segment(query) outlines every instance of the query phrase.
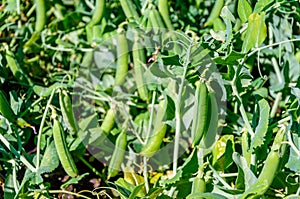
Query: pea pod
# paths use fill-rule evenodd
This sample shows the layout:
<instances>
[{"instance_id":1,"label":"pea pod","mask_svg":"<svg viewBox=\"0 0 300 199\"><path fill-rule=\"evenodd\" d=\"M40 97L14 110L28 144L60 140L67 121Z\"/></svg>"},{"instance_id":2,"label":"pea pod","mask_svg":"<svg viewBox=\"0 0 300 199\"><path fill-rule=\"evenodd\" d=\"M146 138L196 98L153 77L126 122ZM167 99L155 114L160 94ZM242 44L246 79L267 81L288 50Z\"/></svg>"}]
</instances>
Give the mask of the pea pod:
<instances>
[{"instance_id":1,"label":"pea pod","mask_svg":"<svg viewBox=\"0 0 300 199\"><path fill-rule=\"evenodd\" d=\"M31 36L31 38L25 43L24 48L25 51L29 50L29 47L38 39L39 39L41 31L42 31L46 23L46 19L47 19L46 15L46 11L45 0L35 0L36 8L36 16L35 31Z\"/></svg>"},{"instance_id":2,"label":"pea pod","mask_svg":"<svg viewBox=\"0 0 300 199\"><path fill-rule=\"evenodd\" d=\"M125 14L128 19L133 19L137 21L139 21L139 17L138 12L137 12L135 7L134 6L133 2L130 0L120 0L121 5L123 10Z\"/></svg>"},{"instance_id":3,"label":"pea pod","mask_svg":"<svg viewBox=\"0 0 300 199\"><path fill-rule=\"evenodd\" d=\"M206 184L204 179L203 166L202 164L200 167L197 175L194 179L192 184L191 195L194 194L201 193L205 193L206 189ZM195 197L195 199L199 199L203 197Z\"/></svg>"},{"instance_id":4,"label":"pea pod","mask_svg":"<svg viewBox=\"0 0 300 199\"><path fill-rule=\"evenodd\" d=\"M171 22L170 17L169 11L168 0L158 0L158 6L159 12L162 17L164 22L165 22L166 27L170 30L174 30L174 29Z\"/></svg>"},{"instance_id":5,"label":"pea pod","mask_svg":"<svg viewBox=\"0 0 300 199\"><path fill-rule=\"evenodd\" d=\"M191 129L192 144L193 146L198 145L206 130L206 125L208 118L208 91L206 86L204 82L199 82L199 83L196 88L195 98L195 105L193 117L192 130Z\"/></svg>"},{"instance_id":6,"label":"pea pod","mask_svg":"<svg viewBox=\"0 0 300 199\"><path fill-rule=\"evenodd\" d=\"M153 29L155 33L158 33L160 29L161 30L165 28L165 27L161 17L158 11L153 7L152 7L149 14L149 18L151 22L152 26Z\"/></svg>"},{"instance_id":7,"label":"pea pod","mask_svg":"<svg viewBox=\"0 0 300 199\"><path fill-rule=\"evenodd\" d=\"M216 18L217 19L220 15L221 11L224 5L224 0L216 0L216 1L207 20L205 24L203 25L205 26L209 26L213 24Z\"/></svg>"},{"instance_id":8,"label":"pea pod","mask_svg":"<svg viewBox=\"0 0 300 199\"><path fill-rule=\"evenodd\" d=\"M59 102L63 118L63 119L71 133L73 134L77 134L79 128L73 111L72 104L71 100L66 91L67 90L61 90L59 94Z\"/></svg>"},{"instance_id":9,"label":"pea pod","mask_svg":"<svg viewBox=\"0 0 300 199\"><path fill-rule=\"evenodd\" d=\"M66 140L63 129L62 128L57 118L57 115L54 109L53 110L53 117L54 115L53 124L53 135L54 141L58 156L65 171L69 176L74 177L78 175L78 171L75 164L73 159L71 155L67 146Z\"/></svg>"},{"instance_id":10,"label":"pea pod","mask_svg":"<svg viewBox=\"0 0 300 199\"><path fill-rule=\"evenodd\" d=\"M30 83L28 84L32 85L32 83L28 76L26 75L20 66L15 57L14 53L9 50L7 45L6 47L6 52L5 57L8 64L9 68L11 71L13 75L20 83L28 85L26 84Z\"/></svg>"},{"instance_id":11,"label":"pea pod","mask_svg":"<svg viewBox=\"0 0 300 199\"><path fill-rule=\"evenodd\" d=\"M256 182L247 190L239 197L239 199L254 198L263 195L268 189L271 185L273 181L276 174L281 161L281 157L285 147L285 146L281 144L285 141L285 128L281 128L278 132L275 137L271 150L268 155L264 165L260 174Z\"/></svg>"},{"instance_id":12,"label":"pea pod","mask_svg":"<svg viewBox=\"0 0 300 199\"><path fill-rule=\"evenodd\" d=\"M148 99L148 91L144 81L144 64L146 63L146 59L145 54L143 47L140 42L137 33L135 33L135 38L132 49L133 57L134 71L137 88L139 94L142 100L147 101Z\"/></svg>"},{"instance_id":13,"label":"pea pod","mask_svg":"<svg viewBox=\"0 0 300 199\"><path fill-rule=\"evenodd\" d=\"M111 109L108 110L101 125L101 127L100 127L103 132L107 135L108 135L114 124L115 120L115 110L111 108Z\"/></svg>"},{"instance_id":14,"label":"pea pod","mask_svg":"<svg viewBox=\"0 0 300 199\"><path fill-rule=\"evenodd\" d=\"M119 30L118 28L117 45L117 56L118 56L116 72L115 77L115 85L120 85L124 83L128 69L128 43L123 29L121 27Z\"/></svg>"},{"instance_id":15,"label":"pea pod","mask_svg":"<svg viewBox=\"0 0 300 199\"><path fill-rule=\"evenodd\" d=\"M110 163L108 169L108 179L117 175L121 166L122 163L125 156L127 141L127 135L125 130L124 129L118 136L116 140L115 148L111 158Z\"/></svg>"},{"instance_id":16,"label":"pea pod","mask_svg":"<svg viewBox=\"0 0 300 199\"><path fill-rule=\"evenodd\" d=\"M143 147L141 153L141 155L145 156L149 158L153 156L159 149L163 141L163 139L165 136L167 128L167 126L164 122L163 124L163 118L165 114L166 108L165 102L163 101L162 100L159 104L158 109L156 116L156 121L154 125L153 135L151 137L148 141Z\"/></svg>"},{"instance_id":17,"label":"pea pod","mask_svg":"<svg viewBox=\"0 0 300 199\"><path fill-rule=\"evenodd\" d=\"M7 100L7 99L2 90L0 90L0 112L2 115L3 116L10 122L15 122L16 120L16 116L11 108L11 107L8 101Z\"/></svg>"},{"instance_id":18,"label":"pea pod","mask_svg":"<svg viewBox=\"0 0 300 199\"><path fill-rule=\"evenodd\" d=\"M105 0L96 0L96 2L95 9L94 9L92 17L90 21L86 27L86 31L87 37L88 42L91 42L93 40L94 34L94 29L93 31L94 26L100 23L105 11Z\"/></svg>"},{"instance_id":19,"label":"pea pod","mask_svg":"<svg viewBox=\"0 0 300 199\"><path fill-rule=\"evenodd\" d=\"M206 124L207 125L203 140L204 142L204 147L207 148L211 147L215 142L218 131L218 105L214 91L210 91L208 95L208 101L209 99L208 108L208 116Z\"/></svg>"}]
</instances>

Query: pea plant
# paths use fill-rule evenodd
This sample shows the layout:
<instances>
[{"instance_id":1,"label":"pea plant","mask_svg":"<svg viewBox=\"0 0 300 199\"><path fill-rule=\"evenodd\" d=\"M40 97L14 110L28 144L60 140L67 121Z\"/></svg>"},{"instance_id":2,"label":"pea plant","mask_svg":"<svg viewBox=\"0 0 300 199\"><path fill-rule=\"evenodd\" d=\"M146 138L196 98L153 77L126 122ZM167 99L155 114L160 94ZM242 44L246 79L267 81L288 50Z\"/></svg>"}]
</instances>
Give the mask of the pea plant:
<instances>
[{"instance_id":1,"label":"pea plant","mask_svg":"<svg viewBox=\"0 0 300 199\"><path fill-rule=\"evenodd\" d=\"M298 0L227 0L189 0L184 2L163 0L129 0L111 1L97 0L73 1L67 0L33 1L3 0L0 5L0 152L0 198L171 198L240 198L299 198L300 194L300 111L300 7Z\"/></svg>"}]
</instances>

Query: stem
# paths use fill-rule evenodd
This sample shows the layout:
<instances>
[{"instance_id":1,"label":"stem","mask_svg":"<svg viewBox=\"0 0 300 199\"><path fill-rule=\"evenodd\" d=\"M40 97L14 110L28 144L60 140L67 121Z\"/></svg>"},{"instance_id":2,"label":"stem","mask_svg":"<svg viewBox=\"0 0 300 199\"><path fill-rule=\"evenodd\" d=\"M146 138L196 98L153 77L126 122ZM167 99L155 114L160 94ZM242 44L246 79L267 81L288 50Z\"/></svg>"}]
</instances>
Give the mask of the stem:
<instances>
[{"instance_id":1,"label":"stem","mask_svg":"<svg viewBox=\"0 0 300 199\"><path fill-rule=\"evenodd\" d=\"M152 123L153 123L153 119L154 105L155 101L156 91L153 92L151 107L150 114L150 118L148 127L147 132L146 139L144 143L145 145L148 141L150 136Z\"/></svg>"},{"instance_id":2,"label":"stem","mask_svg":"<svg viewBox=\"0 0 300 199\"><path fill-rule=\"evenodd\" d=\"M103 175L99 172L87 161L81 156L77 156L78 159L91 170L97 175L101 177L103 177Z\"/></svg>"},{"instance_id":3,"label":"stem","mask_svg":"<svg viewBox=\"0 0 300 199\"><path fill-rule=\"evenodd\" d=\"M44 193L57 194L62 193L76 196L76 197L88 199L92 199L92 198L76 193L64 190L44 190L39 193ZM35 192L28 194L28 196L32 196L38 194Z\"/></svg>"},{"instance_id":4,"label":"stem","mask_svg":"<svg viewBox=\"0 0 300 199\"><path fill-rule=\"evenodd\" d=\"M277 108L279 105L280 99L281 101L282 94L280 91L276 96L274 103L272 107L271 114L270 112L270 116L272 119L275 115L277 110Z\"/></svg>"},{"instance_id":5,"label":"stem","mask_svg":"<svg viewBox=\"0 0 300 199\"><path fill-rule=\"evenodd\" d=\"M31 107L33 107L41 101L43 100L43 97L41 97L39 98L28 107L21 113L19 117L21 118L25 115L27 114Z\"/></svg>"},{"instance_id":6,"label":"stem","mask_svg":"<svg viewBox=\"0 0 300 199\"><path fill-rule=\"evenodd\" d=\"M39 168L40 160L40 147L42 132L45 122L48 110L51 102L53 98L54 94L56 90L57 89L53 89L50 96L48 101L42 118L41 123L38 134L37 144L36 159L36 172Z\"/></svg>"},{"instance_id":7,"label":"stem","mask_svg":"<svg viewBox=\"0 0 300 199\"><path fill-rule=\"evenodd\" d=\"M183 67L184 67L184 71L182 76L181 79L181 83L179 89L176 103L175 108L175 113L176 127L174 145L173 164L173 176L175 176L177 172L177 163L179 148L179 142L181 131L181 100L184 84L185 76L186 78L187 68L189 63L191 47L193 45L191 45L187 48L187 52L185 61Z\"/></svg>"},{"instance_id":8,"label":"stem","mask_svg":"<svg viewBox=\"0 0 300 199\"><path fill-rule=\"evenodd\" d=\"M241 97L240 97L236 87L234 83L235 77L234 79L231 83L232 88L233 92L233 93L237 98L240 103L240 107L239 109L246 126L246 129L247 127L249 133L250 133L252 139L254 137L254 133L247 116L246 113Z\"/></svg>"},{"instance_id":9,"label":"stem","mask_svg":"<svg viewBox=\"0 0 300 199\"><path fill-rule=\"evenodd\" d=\"M279 42L271 44L261 47L255 49L249 53L248 54L247 56L249 57L256 53L258 51L268 48L279 45L290 42L300 41L300 38L295 38L297 39L292 39Z\"/></svg>"},{"instance_id":10,"label":"stem","mask_svg":"<svg viewBox=\"0 0 300 199\"><path fill-rule=\"evenodd\" d=\"M146 191L148 194L149 190L149 184L148 180L147 167L147 159L144 155L143 159L144 165L143 174L145 185Z\"/></svg>"}]
</instances>

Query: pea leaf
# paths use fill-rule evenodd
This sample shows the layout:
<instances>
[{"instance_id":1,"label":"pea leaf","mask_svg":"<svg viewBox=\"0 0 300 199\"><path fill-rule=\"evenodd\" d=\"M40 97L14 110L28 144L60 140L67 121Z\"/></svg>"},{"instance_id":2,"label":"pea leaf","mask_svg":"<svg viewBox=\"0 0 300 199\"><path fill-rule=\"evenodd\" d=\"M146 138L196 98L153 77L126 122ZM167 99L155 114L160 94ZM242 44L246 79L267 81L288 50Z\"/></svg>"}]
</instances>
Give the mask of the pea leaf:
<instances>
[{"instance_id":1,"label":"pea leaf","mask_svg":"<svg viewBox=\"0 0 300 199\"><path fill-rule=\"evenodd\" d=\"M260 112L259 115L259 119L258 124L255 130L255 134L253 140L252 138L251 148L253 149L262 145L263 145L264 141L264 138L267 132L269 121L269 116L270 108L268 102L264 99L263 99L258 102Z\"/></svg>"},{"instance_id":2,"label":"pea leaf","mask_svg":"<svg viewBox=\"0 0 300 199\"><path fill-rule=\"evenodd\" d=\"M248 166L247 160L245 158L241 156L236 152L234 152L232 156L233 161L235 162L238 167L238 170L239 174L242 173L242 175L244 178L244 182L246 190L250 188L257 180L256 176L254 174L250 169Z\"/></svg>"},{"instance_id":3,"label":"pea leaf","mask_svg":"<svg viewBox=\"0 0 300 199\"><path fill-rule=\"evenodd\" d=\"M286 165L285 166L293 171L297 172L298 174L300 171L300 158L298 154L297 153L294 148L291 148L290 151L289 159ZM295 141L294 142L295 145L299 152L300 146L300 138L296 135L298 134L292 134L293 139L291 139Z\"/></svg>"},{"instance_id":4,"label":"pea leaf","mask_svg":"<svg viewBox=\"0 0 300 199\"><path fill-rule=\"evenodd\" d=\"M247 0L239 0L238 3L238 11L237 9L239 17L244 24L248 19L248 18L252 12L252 9L250 5Z\"/></svg>"},{"instance_id":5,"label":"pea leaf","mask_svg":"<svg viewBox=\"0 0 300 199\"><path fill-rule=\"evenodd\" d=\"M258 13L265 9L265 7L266 7L271 4L274 0L257 0L259 1L255 4L254 11L256 13Z\"/></svg>"},{"instance_id":6,"label":"pea leaf","mask_svg":"<svg viewBox=\"0 0 300 199\"><path fill-rule=\"evenodd\" d=\"M47 147L43 156L39 170L40 175L41 174L45 173L49 173L53 171L59 166L59 161L57 153L54 142L52 141Z\"/></svg>"},{"instance_id":7,"label":"pea leaf","mask_svg":"<svg viewBox=\"0 0 300 199\"><path fill-rule=\"evenodd\" d=\"M242 50L243 53L247 53L251 48L256 47L257 47L262 44L265 39L267 35L267 30L266 25L264 19L265 13L260 14L256 13L254 13L250 15L248 19L248 27L246 33L245 39L243 43Z\"/></svg>"}]
</instances>

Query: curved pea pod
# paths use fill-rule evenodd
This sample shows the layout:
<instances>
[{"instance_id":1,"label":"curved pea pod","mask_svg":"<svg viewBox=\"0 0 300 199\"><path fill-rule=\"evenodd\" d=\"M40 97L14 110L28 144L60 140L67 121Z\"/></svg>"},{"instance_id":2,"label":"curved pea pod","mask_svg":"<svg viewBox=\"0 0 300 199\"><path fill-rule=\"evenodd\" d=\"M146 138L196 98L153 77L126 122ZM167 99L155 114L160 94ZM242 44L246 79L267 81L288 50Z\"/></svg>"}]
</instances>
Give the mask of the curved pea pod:
<instances>
[{"instance_id":1,"label":"curved pea pod","mask_svg":"<svg viewBox=\"0 0 300 199\"><path fill-rule=\"evenodd\" d=\"M36 8L36 17L35 28L35 32L32 34L30 39L26 42L24 46L24 50L25 52L29 50L30 50L30 46L34 43L35 43L35 41L39 39L40 35L40 34L44 28L44 25L45 27L47 17L46 16L46 11L45 0L35 0Z\"/></svg>"},{"instance_id":2,"label":"curved pea pod","mask_svg":"<svg viewBox=\"0 0 300 199\"><path fill-rule=\"evenodd\" d=\"M122 163L125 156L127 141L127 135L125 131L122 131L118 136L116 140L115 148L110 161L108 169L108 175L107 179L108 179L117 175L121 166Z\"/></svg>"},{"instance_id":3,"label":"curved pea pod","mask_svg":"<svg viewBox=\"0 0 300 199\"><path fill-rule=\"evenodd\" d=\"M57 118L55 111L53 111L54 118L53 125L53 135L54 141L58 156L63 167L65 171L69 176L74 177L78 175L78 171L76 167L75 163L71 155L67 146L65 135L63 130Z\"/></svg>"},{"instance_id":4,"label":"curved pea pod","mask_svg":"<svg viewBox=\"0 0 300 199\"><path fill-rule=\"evenodd\" d=\"M204 25L205 27L208 26L212 25L214 23L215 19L219 17L222 9L224 5L224 0L216 0L215 4L214 5L206 22Z\"/></svg>"},{"instance_id":5,"label":"curved pea pod","mask_svg":"<svg viewBox=\"0 0 300 199\"><path fill-rule=\"evenodd\" d=\"M159 12L162 17L164 22L165 22L166 27L170 30L174 30L174 29L171 22L170 17L169 11L168 0L158 0L158 8Z\"/></svg>"},{"instance_id":6,"label":"curved pea pod","mask_svg":"<svg viewBox=\"0 0 300 199\"><path fill-rule=\"evenodd\" d=\"M28 84L29 82L30 86L32 83L28 76L26 75L15 58L15 57L14 53L7 49L9 48L7 46L5 57L7 61L9 68L11 71L13 75L18 81L19 82L23 84Z\"/></svg>"},{"instance_id":7,"label":"curved pea pod","mask_svg":"<svg viewBox=\"0 0 300 199\"><path fill-rule=\"evenodd\" d=\"M147 142L143 147L140 154L149 158L151 157L159 150L165 136L167 128L167 126L164 122L163 124L163 118L165 114L166 110L166 105L163 99L159 104L156 116L156 120L154 126L153 134Z\"/></svg>"},{"instance_id":8,"label":"curved pea pod","mask_svg":"<svg viewBox=\"0 0 300 199\"><path fill-rule=\"evenodd\" d=\"M164 30L165 27L161 17L158 11L153 7L152 8L149 13L149 18L151 22L152 26L153 29L156 34L161 30Z\"/></svg>"},{"instance_id":9,"label":"curved pea pod","mask_svg":"<svg viewBox=\"0 0 300 199\"><path fill-rule=\"evenodd\" d=\"M206 123L207 127L204 129L208 129L207 130L204 135L203 142L205 148L208 148L212 146L215 142L217 138L218 128L218 114L219 110L218 109L218 105L214 91L210 92L209 91L208 98L209 101L208 106L208 118Z\"/></svg>"},{"instance_id":10,"label":"curved pea pod","mask_svg":"<svg viewBox=\"0 0 300 199\"><path fill-rule=\"evenodd\" d=\"M138 92L142 100L147 101L148 99L148 90L146 84L145 86L144 78L145 80L144 76L143 78L145 70L144 69L144 64L146 63L146 59L144 49L139 40L137 33L135 33L135 40L133 44L132 51L133 57L134 71L135 79L137 87Z\"/></svg>"},{"instance_id":11,"label":"curved pea pod","mask_svg":"<svg viewBox=\"0 0 300 199\"><path fill-rule=\"evenodd\" d=\"M279 130L275 137L271 150L268 155L265 161L265 163L259 176L256 182L247 190L239 197L239 199L254 198L263 195L268 189L271 185L277 172L278 172L278 168L280 164L282 155L283 154L285 149L285 145L281 144L286 140L285 133L285 128Z\"/></svg>"},{"instance_id":12,"label":"curved pea pod","mask_svg":"<svg viewBox=\"0 0 300 199\"><path fill-rule=\"evenodd\" d=\"M126 16L129 20L132 19L137 20L135 21L139 21L139 16L138 12L137 12L133 2L130 0L120 0L121 6Z\"/></svg>"},{"instance_id":13,"label":"curved pea pod","mask_svg":"<svg viewBox=\"0 0 300 199\"><path fill-rule=\"evenodd\" d=\"M195 99L196 97L195 102L192 127L191 131L192 143L193 147L199 144L203 136L206 131L206 125L208 118L208 91L206 86L204 82L199 82L199 83L196 88Z\"/></svg>"},{"instance_id":14,"label":"curved pea pod","mask_svg":"<svg viewBox=\"0 0 300 199\"><path fill-rule=\"evenodd\" d=\"M11 107L8 101L7 100L7 99L2 90L0 90L0 112L2 115L3 116L10 122L15 122L16 120L16 116L11 108Z\"/></svg>"},{"instance_id":15,"label":"curved pea pod","mask_svg":"<svg viewBox=\"0 0 300 199\"><path fill-rule=\"evenodd\" d=\"M143 148L140 154L149 158L153 156L159 149L163 141L163 139L165 136L167 128L167 126L166 124L162 124L164 125L151 137L147 143Z\"/></svg>"},{"instance_id":16,"label":"curved pea pod","mask_svg":"<svg viewBox=\"0 0 300 199\"><path fill-rule=\"evenodd\" d=\"M72 103L70 98L66 91L67 90L61 90L59 93L59 102L63 118L63 120L66 124L71 133L75 134L78 132L79 128L76 120L75 117L72 106Z\"/></svg>"},{"instance_id":17,"label":"curved pea pod","mask_svg":"<svg viewBox=\"0 0 300 199\"><path fill-rule=\"evenodd\" d=\"M100 127L103 132L107 135L108 135L114 125L115 119L115 110L111 108L111 109L108 110L101 125L101 127Z\"/></svg>"},{"instance_id":18,"label":"curved pea pod","mask_svg":"<svg viewBox=\"0 0 300 199\"><path fill-rule=\"evenodd\" d=\"M118 31L117 42L117 65L115 77L115 85L120 85L124 83L128 70L128 43L123 29L119 29Z\"/></svg>"}]
</instances>

